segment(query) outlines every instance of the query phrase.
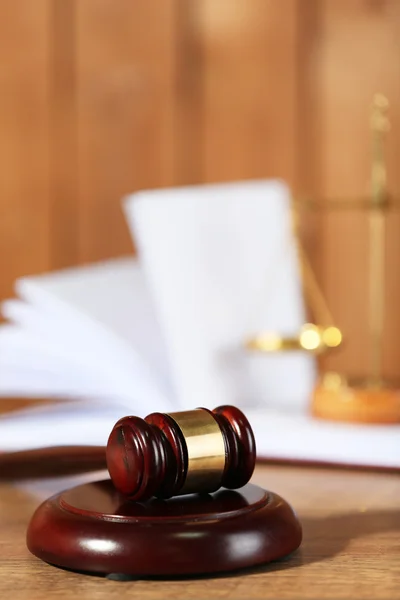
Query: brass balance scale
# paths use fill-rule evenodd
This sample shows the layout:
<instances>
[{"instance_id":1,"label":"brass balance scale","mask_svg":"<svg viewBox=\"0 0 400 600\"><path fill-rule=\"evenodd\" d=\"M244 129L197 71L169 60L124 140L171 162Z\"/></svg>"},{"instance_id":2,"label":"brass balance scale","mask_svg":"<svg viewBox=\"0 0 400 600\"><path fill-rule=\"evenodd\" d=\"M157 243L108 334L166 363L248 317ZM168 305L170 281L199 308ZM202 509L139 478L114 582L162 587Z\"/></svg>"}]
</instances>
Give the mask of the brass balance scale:
<instances>
[{"instance_id":1,"label":"brass balance scale","mask_svg":"<svg viewBox=\"0 0 400 600\"><path fill-rule=\"evenodd\" d=\"M370 121L372 142L371 196L362 201L361 205L369 212L369 316L368 321L370 352L369 375L362 380L354 381L348 380L343 374L335 372L324 373L315 387L310 410L315 417L333 420L370 423L400 423L400 388L385 381L382 375L385 271L385 226L386 214L393 204L387 190L387 172L384 155L384 136L391 126L387 117L388 101L383 95L377 94L373 101ZM341 346L343 342L343 332L335 323L323 293L300 241L298 231L298 212L293 202L292 209L293 229L301 275L304 296L317 323L305 323L296 336L284 337L274 332L260 333L245 341L248 350L264 353L292 351L301 351L321 355ZM360 200L325 201L324 206L328 209L360 207Z\"/></svg>"}]
</instances>

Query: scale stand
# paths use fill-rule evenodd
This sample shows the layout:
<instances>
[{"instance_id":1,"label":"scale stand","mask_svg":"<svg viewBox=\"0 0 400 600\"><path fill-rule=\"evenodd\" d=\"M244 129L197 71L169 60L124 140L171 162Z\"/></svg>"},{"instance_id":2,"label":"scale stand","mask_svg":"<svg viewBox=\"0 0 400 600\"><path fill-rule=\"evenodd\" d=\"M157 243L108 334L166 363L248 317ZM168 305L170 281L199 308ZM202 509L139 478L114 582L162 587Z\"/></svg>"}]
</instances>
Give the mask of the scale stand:
<instances>
[{"instance_id":1,"label":"scale stand","mask_svg":"<svg viewBox=\"0 0 400 600\"><path fill-rule=\"evenodd\" d=\"M386 114L388 109L388 100L378 93L374 98L371 115L372 151L371 197L364 202L369 214L369 324L370 354L369 375L363 379L347 380L343 375L336 373L327 373L321 379L315 390L312 405L312 412L315 417L333 420L378 424L400 423L400 388L397 382L386 381L382 374L383 339L385 314L385 221L387 213L393 204L387 190L387 172L384 154L384 135L391 128Z\"/></svg>"},{"instance_id":2,"label":"scale stand","mask_svg":"<svg viewBox=\"0 0 400 600\"><path fill-rule=\"evenodd\" d=\"M400 422L400 384L385 381L382 373L385 291L385 218L388 211L393 205L387 190L387 172L384 156L384 134L389 130L390 126L387 116L388 100L378 93L374 98L371 115L372 149L371 198L360 200L325 200L323 206L333 210L346 209L360 206L369 213L369 318L370 360L368 377L356 380L348 380L342 373L324 373L315 388L311 404L311 412L316 417L330 420L380 424ZM345 337L335 323L313 271L300 242L296 225L294 235L299 261L304 294L312 311L317 319L317 324L307 323L303 326L298 335L288 338L275 333L261 333L244 342L249 350L267 353L298 350L319 355L328 351L339 349Z\"/></svg>"}]
</instances>

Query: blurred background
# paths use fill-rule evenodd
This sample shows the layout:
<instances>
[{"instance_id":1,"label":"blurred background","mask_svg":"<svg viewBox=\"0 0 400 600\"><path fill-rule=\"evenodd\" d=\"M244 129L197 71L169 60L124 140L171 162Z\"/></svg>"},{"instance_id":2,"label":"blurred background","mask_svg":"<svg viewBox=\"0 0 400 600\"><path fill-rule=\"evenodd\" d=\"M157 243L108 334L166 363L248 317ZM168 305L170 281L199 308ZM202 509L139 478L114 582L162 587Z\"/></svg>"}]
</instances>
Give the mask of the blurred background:
<instances>
[{"instance_id":1,"label":"blurred background","mask_svg":"<svg viewBox=\"0 0 400 600\"><path fill-rule=\"evenodd\" d=\"M16 277L131 253L132 245L121 209L121 196L142 188L265 177L284 178L296 195L325 199L367 196L370 184L370 147L369 112L374 92L384 93L390 102L391 131L386 140L390 190L400 194L400 0L79 0L0 0L0 257L1 263L0 300L11 296ZM351 341L342 352L329 359L334 367L359 376L367 365L366 340L367 223L365 214L327 212L311 216L304 229L307 249L338 324ZM400 216L395 212L388 218L385 346L384 373L395 377L400 357Z\"/></svg>"}]
</instances>

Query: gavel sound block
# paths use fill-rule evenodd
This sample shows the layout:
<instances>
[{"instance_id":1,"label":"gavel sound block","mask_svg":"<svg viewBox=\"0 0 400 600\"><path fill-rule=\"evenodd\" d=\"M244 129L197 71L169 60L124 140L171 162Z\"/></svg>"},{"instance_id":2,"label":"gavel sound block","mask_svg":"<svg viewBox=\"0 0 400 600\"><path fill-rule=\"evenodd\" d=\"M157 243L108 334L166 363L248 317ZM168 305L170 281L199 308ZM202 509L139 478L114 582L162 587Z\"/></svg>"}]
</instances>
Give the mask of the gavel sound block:
<instances>
[{"instance_id":1,"label":"gavel sound block","mask_svg":"<svg viewBox=\"0 0 400 600\"><path fill-rule=\"evenodd\" d=\"M115 425L109 437L106 454L110 480L78 486L54 496L42 504L32 517L27 534L27 544L31 552L48 563L78 571L146 577L188 575L235 570L278 559L294 551L301 543L301 527L291 507L279 496L248 483L254 470L256 454L254 436L250 425L243 413L235 407L223 406L211 411L204 409L168 414L154 413L145 418L125 417Z\"/></svg>"}]
</instances>

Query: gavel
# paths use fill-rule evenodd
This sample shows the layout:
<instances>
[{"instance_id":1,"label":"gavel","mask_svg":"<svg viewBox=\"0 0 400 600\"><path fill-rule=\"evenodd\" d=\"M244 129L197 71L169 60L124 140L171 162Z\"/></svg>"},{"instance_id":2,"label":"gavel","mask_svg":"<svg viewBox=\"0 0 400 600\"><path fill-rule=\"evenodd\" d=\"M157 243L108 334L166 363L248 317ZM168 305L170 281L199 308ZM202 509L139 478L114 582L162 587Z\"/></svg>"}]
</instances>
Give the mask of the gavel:
<instances>
[{"instance_id":1,"label":"gavel","mask_svg":"<svg viewBox=\"0 0 400 600\"><path fill-rule=\"evenodd\" d=\"M253 431L246 417L238 408L231 406L220 406L211 411L204 408L194 410L167 414L161 413L152 413L143 419L131 416L120 419L113 428L108 441L106 454L108 471L115 487L132 500L141 501L153 496L166 499L179 494L200 493L211 493L222 487L234 490L245 485L249 480L254 470L256 453Z\"/></svg>"},{"instance_id":2,"label":"gavel","mask_svg":"<svg viewBox=\"0 0 400 600\"><path fill-rule=\"evenodd\" d=\"M242 411L235 407L226 405L211 410L200 408L194 410L170 413L152 413L143 419L135 416L122 417L113 427L106 447L88 448L67 447L61 448L51 448L0 455L0 479L15 479L24 477L57 475L107 468L115 488L132 501L144 501L154 496L161 499L192 493L212 493L220 488L237 489L245 485L251 477L255 467L256 451L254 435L250 424Z\"/></svg>"}]
</instances>

